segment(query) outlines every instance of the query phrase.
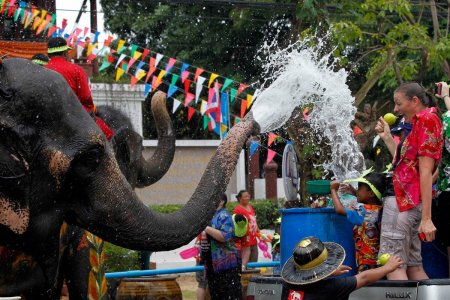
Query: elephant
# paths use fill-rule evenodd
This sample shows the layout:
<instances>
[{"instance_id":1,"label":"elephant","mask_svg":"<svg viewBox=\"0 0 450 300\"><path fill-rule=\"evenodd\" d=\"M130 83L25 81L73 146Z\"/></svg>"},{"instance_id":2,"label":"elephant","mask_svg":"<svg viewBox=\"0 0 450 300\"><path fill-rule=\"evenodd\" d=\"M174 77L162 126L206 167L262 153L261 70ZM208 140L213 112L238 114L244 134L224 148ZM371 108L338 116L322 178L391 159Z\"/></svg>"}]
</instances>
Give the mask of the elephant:
<instances>
[{"instance_id":1,"label":"elephant","mask_svg":"<svg viewBox=\"0 0 450 300\"><path fill-rule=\"evenodd\" d=\"M156 124L158 139L158 145L151 158L147 160L142 155L143 148L142 138L134 129L129 118L124 113L110 106L97 106L96 115L106 122L114 132L111 143L119 168L133 189L137 187L146 187L158 181L168 170L174 158L176 140L171 120L167 110L165 94L157 91L151 98L151 111ZM68 287L68 291L71 299L85 299L88 295L92 298L101 299L107 299L105 270L103 266L104 260L103 241L94 235L78 226L63 224L60 237L65 251L63 255L64 277Z\"/></svg>"},{"instance_id":2,"label":"elephant","mask_svg":"<svg viewBox=\"0 0 450 300\"><path fill-rule=\"evenodd\" d=\"M80 227L105 240L129 249L152 251L165 251L177 248L190 242L205 228L212 217L234 169L242 148L249 137L259 133L260 128L250 111L243 120L232 128L223 140L209 163L193 194L181 210L170 214L160 214L149 209L139 200L120 168L111 145L89 115L85 111L71 89L60 75L22 59L12 58L0 61L0 237L0 296L11 296L20 295L28 299L58 299L61 291L64 260L60 247L63 242L60 233L63 222Z\"/></svg>"}]
</instances>

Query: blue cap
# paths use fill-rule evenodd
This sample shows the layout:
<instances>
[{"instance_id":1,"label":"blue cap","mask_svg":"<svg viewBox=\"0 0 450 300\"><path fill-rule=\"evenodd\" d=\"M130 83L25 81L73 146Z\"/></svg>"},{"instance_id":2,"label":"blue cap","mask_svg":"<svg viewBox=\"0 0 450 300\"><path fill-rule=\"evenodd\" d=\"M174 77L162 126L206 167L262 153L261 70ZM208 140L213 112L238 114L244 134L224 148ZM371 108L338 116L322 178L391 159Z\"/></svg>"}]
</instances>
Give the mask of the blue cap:
<instances>
[{"instance_id":1,"label":"blue cap","mask_svg":"<svg viewBox=\"0 0 450 300\"><path fill-rule=\"evenodd\" d=\"M406 135L408 135L410 132L412 128L412 124L404 121L403 119L397 126L391 129L391 133L394 134L399 134L404 130Z\"/></svg>"}]
</instances>

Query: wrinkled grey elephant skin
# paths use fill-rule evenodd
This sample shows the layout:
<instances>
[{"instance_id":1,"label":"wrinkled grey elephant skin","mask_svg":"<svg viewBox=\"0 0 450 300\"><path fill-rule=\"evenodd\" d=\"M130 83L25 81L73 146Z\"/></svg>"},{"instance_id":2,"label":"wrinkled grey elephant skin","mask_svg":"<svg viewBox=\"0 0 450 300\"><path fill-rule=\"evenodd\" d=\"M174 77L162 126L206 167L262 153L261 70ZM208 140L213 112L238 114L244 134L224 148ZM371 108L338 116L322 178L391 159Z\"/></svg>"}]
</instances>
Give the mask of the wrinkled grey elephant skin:
<instances>
[{"instance_id":1,"label":"wrinkled grey elephant skin","mask_svg":"<svg viewBox=\"0 0 450 300\"><path fill-rule=\"evenodd\" d=\"M217 206L220 193L224 192L245 141L250 135L258 133L259 127L250 113L237 125L232 128L217 150L192 197L180 211L170 214L159 214L148 209L136 196L119 167L110 145L91 117L86 113L70 88L60 75L22 59L9 59L3 61L0 68L0 228L0 269L0 296L24 295L31 299L58 299L61 285L60 276L62 266L59 248L59 231L64 220L88 230L105 240L130 249L154 251L171 250L188 243L205 227L212 217ZM41 282L36 282L35 278L43 278Z\"/></svg>"}]
</instances>

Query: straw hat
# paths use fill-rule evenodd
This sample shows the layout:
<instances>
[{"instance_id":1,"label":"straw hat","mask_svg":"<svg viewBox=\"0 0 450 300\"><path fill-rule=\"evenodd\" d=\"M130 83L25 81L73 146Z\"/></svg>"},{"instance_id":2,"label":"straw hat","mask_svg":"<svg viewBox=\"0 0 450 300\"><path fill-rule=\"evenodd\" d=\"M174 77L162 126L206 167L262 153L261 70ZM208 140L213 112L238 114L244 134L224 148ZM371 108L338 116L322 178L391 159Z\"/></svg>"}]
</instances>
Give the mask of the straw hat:
<instances>
[{"instance_id":1,"label":"straw hat","mask_svg":"<svg viewBox=\"0 0 450 300\"><path fill-rule=\"evenodd\" d=\"M234 224L235 232L235 236L241 238L239 237L244 237L247 233L248 225L248 221L246 217L244 215L240 214L234 214L233 213L232 218Z\"/></svg>"},{"instance_id":2,"label":"straw hat","mask_svg":"<svg viewBox=\"0 0 450 300\"><path fill-rule=\"evenodd\" d=\"M321 280L329 276L342 265L345 258L345 251L343 247L336 243L332 242L326 242L322 243L317 237L308 237L301 240L294 249L293 254L284 265L281 274L283 280L288 283L296 285L303 285L313 283Z\"/></svg>"}]
</instances>

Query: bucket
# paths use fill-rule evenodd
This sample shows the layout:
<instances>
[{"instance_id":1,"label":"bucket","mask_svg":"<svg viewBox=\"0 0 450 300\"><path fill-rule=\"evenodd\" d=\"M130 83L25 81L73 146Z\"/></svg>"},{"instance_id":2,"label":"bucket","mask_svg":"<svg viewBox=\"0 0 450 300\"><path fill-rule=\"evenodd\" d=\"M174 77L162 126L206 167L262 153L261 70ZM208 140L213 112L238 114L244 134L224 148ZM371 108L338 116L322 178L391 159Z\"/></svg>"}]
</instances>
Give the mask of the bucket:
<instances>
[{"instance_id":1,"label":"bucket","mask_svg":"<svg viewBox=\"0 0 450 300\"><path fill-rule=\"evenodd\" d=\"M315 180L311 181L307 181L306 184L306 189L308 194L326 195L331 193L330 186L331 181L329 180Z\"/></svg>"},{"instance_id":2,"label":"bucket","mask_svg":"<svg viewBox=\"0 0 450 300\"><path fill-rule=\"evenodd\" d=\"M179 285L176 280L177 276L154 276L152 277L128 278L123 279L118 287L116 299L119 300L182 300L182 293Z\"/></svg>"},{"instance_id":3,"label":"bucket","mask_svg":"<svg viewBox=\"0 0 450 300\"><path fill-rule=\"evenodd\" d=\"M281 229L281 267L292 255L293 250L298 242L303 238L310 236L314 236L325 242L335 242L341 245L346 250L346 256L344 263L352 268L352 271L345 276L356 275L356 266L354 244L352 233L354 226L347 221L346 217L336 214L334 208L291 208L291 209L281 209L282 218Z\"/></svg>"},{"instance_id":4,"label":"bucket","mask_svg":"<svg viewBox=\"0 0 450 300\"><path fill-rule=\"evenodd\" d=\"M179 254L182 259L187 259L195 257L199 254L199 248L197 247L193 247L186 249L180 252Z\"/></svg>"}]
</instances>

